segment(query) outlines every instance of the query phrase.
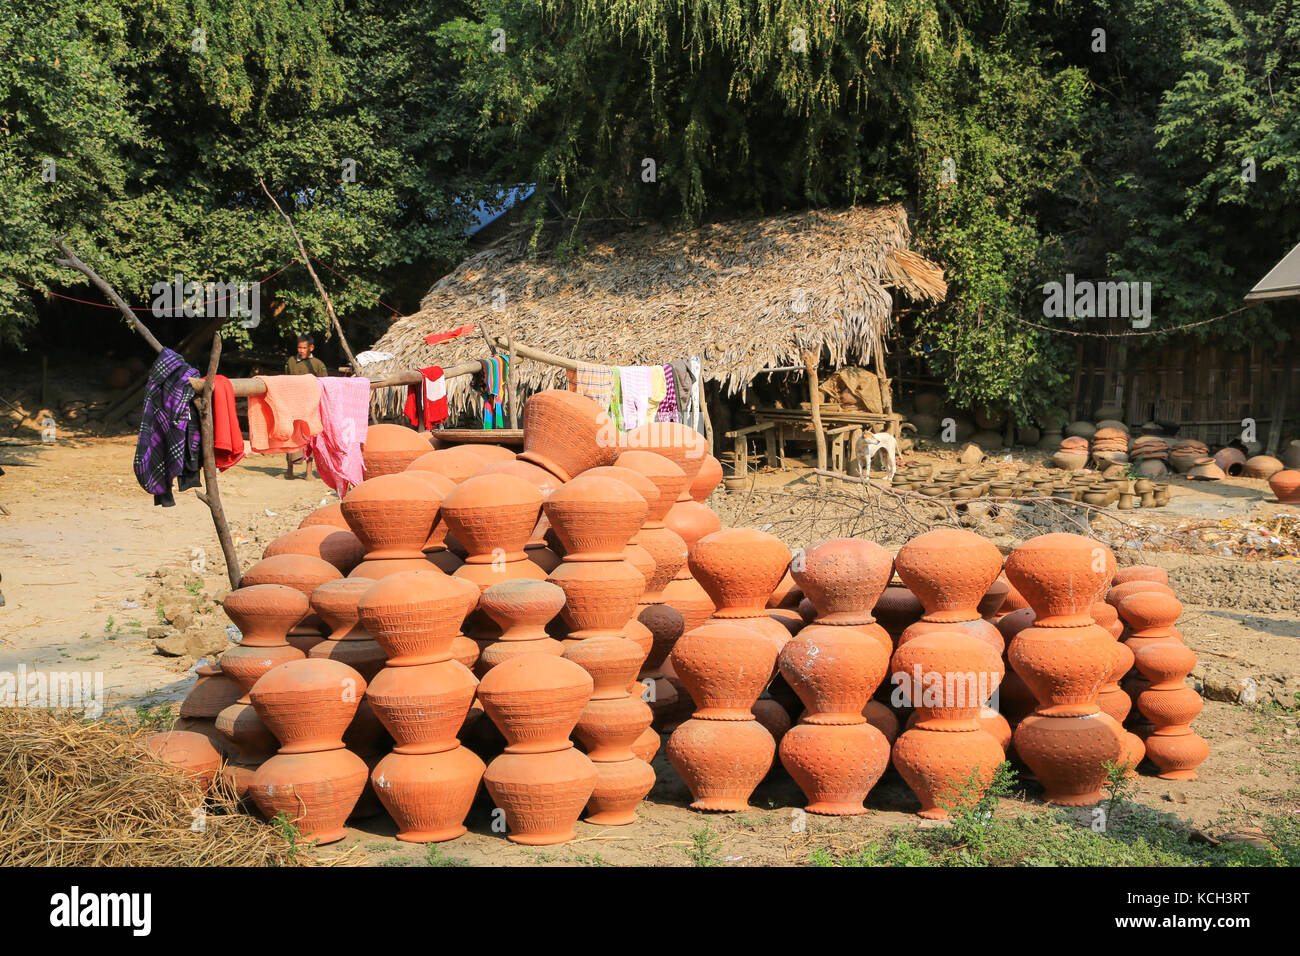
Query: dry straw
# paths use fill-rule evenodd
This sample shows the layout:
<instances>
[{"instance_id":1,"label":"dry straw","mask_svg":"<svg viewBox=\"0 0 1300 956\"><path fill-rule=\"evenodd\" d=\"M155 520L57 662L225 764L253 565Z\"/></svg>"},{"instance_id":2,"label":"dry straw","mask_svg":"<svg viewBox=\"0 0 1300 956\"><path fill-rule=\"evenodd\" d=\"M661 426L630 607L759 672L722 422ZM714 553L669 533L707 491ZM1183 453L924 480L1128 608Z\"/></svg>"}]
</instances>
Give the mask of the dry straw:
<instances>
[{"instance_id":1,"label":"dry straw","mask_svg":"<svg viewBox=\"0 0 1300 956\"><path fill-rule=\"evenodd\" d=\"M326 857L293 845L264 821L243 810L234 794L219 784L206 797L192 778L162 763L139 747L144 732L113 721L87 721L74 714L29 708L0 708L0 866L247 866L339 863L347 855ZM195 825L201 807L202 825Z\"/></svg>"}]
</instances>

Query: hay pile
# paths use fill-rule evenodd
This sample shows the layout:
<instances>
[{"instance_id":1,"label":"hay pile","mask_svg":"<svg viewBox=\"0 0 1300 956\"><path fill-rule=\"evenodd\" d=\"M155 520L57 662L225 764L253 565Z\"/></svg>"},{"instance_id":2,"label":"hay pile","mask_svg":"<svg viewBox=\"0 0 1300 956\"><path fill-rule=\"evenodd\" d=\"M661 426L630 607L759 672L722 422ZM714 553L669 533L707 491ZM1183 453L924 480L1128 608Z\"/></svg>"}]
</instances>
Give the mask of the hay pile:
<instances>
[{"instance_id":1,"label":"hay pile","mask_svg":"<svg viewBox=\"0 0 1300 956\"><path fill-rule=\"evenodd\" d=\"M0 866L260 866L335 862L295 848L263 820L240 810L237 798L218 784L206 798L194 780L158 761L137 746L142 732L114 722L85 722L78 715L25 708L1 708L0 713ZM194 829L197 809L202 808L200 829Z\"/></svg>"}]
</instances>

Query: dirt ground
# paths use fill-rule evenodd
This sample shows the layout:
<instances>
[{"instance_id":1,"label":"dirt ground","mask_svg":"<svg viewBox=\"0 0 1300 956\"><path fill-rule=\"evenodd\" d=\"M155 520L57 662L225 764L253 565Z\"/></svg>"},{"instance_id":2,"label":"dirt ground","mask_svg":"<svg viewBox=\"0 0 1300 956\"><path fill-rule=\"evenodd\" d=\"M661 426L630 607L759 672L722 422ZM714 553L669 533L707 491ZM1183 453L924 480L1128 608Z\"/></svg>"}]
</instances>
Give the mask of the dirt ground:
<instances>
[{"instance_id":1,"label":"dirt ground","mask_svg":"<svg viewBox=\"0 0 1300 956\"><path fill-rule=\"evenodd\" d=\"M0 673L32 668L92 671L103 675L108 706L137 706L180 700L193 682L193 656L157 654L156 638L177 628L161 620L190 613L189 633L219 637L225 622L213 604L228 586L208 511L191 493L178 494L175 508L157 508L137 486L131 468L135 437L94 438L61 432L56 442L0 443L0 502L11 514L0 517L0 588L7 602L0 612ZM1133 798L1215 832L1251 826L1264 815L1300 810L1300 566L1294 559L1251 560L1215 553L1212 540L1201 553L1136 548L1121 552L1121 562L1148 561L1166 568L1187 608L1179 629L1202 660L1192 678L1209 699L1194 728L1211 742L1211 753L1195 782L1173 782L1141 776ZM481 800L469 817L470 834L440 848L445 857L479 864L688 864L693 836L707 824L719 836L717 855L735 865L780 865L803 862L815 847L852 846L899 826L931 826L914 816L915 800L894 772L888 773L868 800L869 814L851 818L808 818L800 828L800 793L779 770L756 791L751 813L706 816L687 810L688 794L660 751L655 761L659 780L633 826L609 829L578 823L579 840L560 847L531 849L515 846L491 828L491 806ZM244 568L259 558L263 547L333 495L317 480L283 480L283 458L251 456L221 477L222 494ZM1235 480L1210 486L1179 481L1162 522L1269 524L1288 510L1270 502L1264 482ZM756 493L717 494L711 503L727 523L760 521L792 543L800 522L772 523L772 515L790 507L790 489L806 488L806 472L796 469L762 475ZM343 845L356 845L366 862L400 866L424 861L427 848L396 842L391 822L381 817L362 822ZM1002 812L1038 809L1040 803L1008 801Z\"/></svg>"}]
</instances>

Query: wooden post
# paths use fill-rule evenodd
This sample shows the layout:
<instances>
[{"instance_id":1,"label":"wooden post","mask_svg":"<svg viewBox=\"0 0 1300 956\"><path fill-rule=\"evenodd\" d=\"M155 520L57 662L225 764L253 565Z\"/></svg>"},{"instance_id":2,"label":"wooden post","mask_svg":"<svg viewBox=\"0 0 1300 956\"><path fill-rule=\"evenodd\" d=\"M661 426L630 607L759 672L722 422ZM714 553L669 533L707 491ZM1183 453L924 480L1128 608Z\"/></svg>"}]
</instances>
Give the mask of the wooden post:
<instances>
[{"instance_id":1,"label":"wooden post","mask_svg":"<svg viewBox=\"0 0 1300 956\"><path fill-rule=\"evenodd\" d=\"M817 368L818 355L810 351L804 354L805 369L808 377L811 411L812 425L815 437L817 457L817 467L823 471L827 469L827 451L825 435L823 431L820 410L820 392Z\"/></svg>"},{"instance_id":2,"label":"wooden post","mask_svg":"<svg viewBox=\"0 0 1300 956\"><path fill-rule=\"evenodd\" d=\"M507 336L508 355L507 362L507 371L505 387L510 429L518 429L518 413L515 392L515 368L517 356L513 336L512 326L508 331Z\"/></svg>"},{"instance_id":3,"label":"wooden post","mask_svg":"<svg viewBox=\"0 0 1300 956\"><path fill-rule=\"evenodd\" d=\"M715 453L712 422L708 407L706 388L703 365L702 364L698 382L699 394L699 405L703 419L704 433L710 454Z\"/></svg>"},{"instance_id":4,"label":"wooden post","mask_svg":"<svg viewBox=\"0 0 1300 956\"><path fill-rule=\"evenodd\" d=\"M201 413L200 424L203 460L204 492L198 493L198 497L209 507L227 568L227 574L232 589L239 589L242 576L235 547L221 500L215 461L213 393L215 386L215 377L221 353L221 342L220 333L214 334L208 369L198 403Z\"/></svg>"}]
</instances>

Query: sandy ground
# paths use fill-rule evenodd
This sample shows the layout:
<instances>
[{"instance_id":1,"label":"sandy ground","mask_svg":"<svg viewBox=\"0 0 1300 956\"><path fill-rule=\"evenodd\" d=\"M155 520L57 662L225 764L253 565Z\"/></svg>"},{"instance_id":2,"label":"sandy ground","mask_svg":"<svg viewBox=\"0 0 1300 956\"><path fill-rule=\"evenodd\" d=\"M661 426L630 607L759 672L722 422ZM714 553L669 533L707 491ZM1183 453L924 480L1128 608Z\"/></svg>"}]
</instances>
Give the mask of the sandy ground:
<instances>
[{"instance_id":1,"label":"sandy ground","mask_svg":"<svg viewBox=\"0 0 1300 956\"><path fill-rule=\"evenodd\" d=\"M206 560L202 573L191 575L196 602L220 596L227 583L207 508L186 492L174 508L155 508L130 471L135 439L61 437L56 444L0 444L0 502L11 514L0 517L0 587L8 604L0 610L0 673L20 668L75 670L102 675L107 706L180 700L192 683L191 660L157 655L146 629L158 625L157 571L187 571L198 557ZM1265 813L1300 812L1300 643L1300 564L1164 551L1127 555L1167 567L1187 608L1179 629L1202 660L1194 677L1211 697L1194 727L1211 742L1211 754L1196 782L1170 782L1143 775L1134 798L1214 831L1254 825ZM688 795L660 751L654 762L660 779L635 825L609 829L578 823L579 840L562 847L531 849L515 846L492 829L491 806L481 800L467 820L471 833L441 847L445 856L483 864L688 864L692 836L707 824L719 837L716 855L738 866L801 863L816 846L852 846L896 826L920 826L912 796L896 775L889 772L868 799L870 814L852 818L800 817L800 792L781 771L756 792L751 813L706 816L687 810ZM265 544L297 523L331 494L318 480L283 480L283 458L251 456L221 478L223 498L245 568L258 559ZM1236 480L1211 487L1181 483L1164 519L1267 520L1286 510L1269 503L1265 483ZM343 845L358 844L368 862L398 865L424 860L426 847L396 842L391 822L381 817L363 821ZM712 503L729 523L773 510L773 499L719 492ZM800 474L790 471L762 476L762 491L778 490Z\"/></svg>"}]
</instances>

